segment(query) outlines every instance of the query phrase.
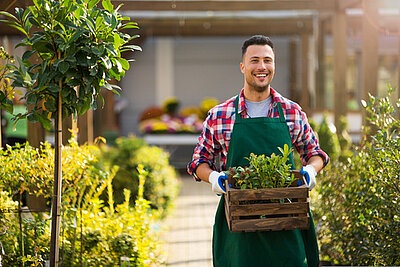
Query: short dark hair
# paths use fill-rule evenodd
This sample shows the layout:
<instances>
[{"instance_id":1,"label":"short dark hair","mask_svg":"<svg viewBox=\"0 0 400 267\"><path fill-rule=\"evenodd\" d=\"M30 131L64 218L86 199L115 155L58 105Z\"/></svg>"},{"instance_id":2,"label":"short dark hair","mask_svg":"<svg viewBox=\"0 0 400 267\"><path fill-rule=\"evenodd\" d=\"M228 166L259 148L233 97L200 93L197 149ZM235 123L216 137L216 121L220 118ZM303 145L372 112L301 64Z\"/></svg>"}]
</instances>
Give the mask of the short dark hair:
<instances>
[{"instance_id":1,"label":"short dark hair","mask_svg":"<svg viewBox=\"0 0 400 267\"><path fill-rule=\"evenodd\" d=\"M274 48L273 43L269 37L262 35L255 35L249 38L250 39L245 40L242 46L242 57L243 57L247 50L248 46L253 45L267 45L271 47L274 52Z\"/></svg>"}]
</instances>

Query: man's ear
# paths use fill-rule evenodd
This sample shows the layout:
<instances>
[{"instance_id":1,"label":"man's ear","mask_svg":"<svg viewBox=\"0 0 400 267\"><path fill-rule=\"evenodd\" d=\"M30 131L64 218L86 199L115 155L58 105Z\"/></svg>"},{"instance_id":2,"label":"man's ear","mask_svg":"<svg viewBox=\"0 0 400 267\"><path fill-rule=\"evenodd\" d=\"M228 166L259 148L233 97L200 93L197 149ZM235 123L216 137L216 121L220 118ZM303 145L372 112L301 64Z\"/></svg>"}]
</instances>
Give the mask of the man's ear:
<instances>
[{"instance_id":1,"label":"man's ear","mask_svg":"<svg viewBox=\"0 0 400 267\"><path fill-rule=\"evenodd\" d=\"M244 74L244 65L241 61L240 65L240 69L243 74Z\"/></svg>"}]
</instances>

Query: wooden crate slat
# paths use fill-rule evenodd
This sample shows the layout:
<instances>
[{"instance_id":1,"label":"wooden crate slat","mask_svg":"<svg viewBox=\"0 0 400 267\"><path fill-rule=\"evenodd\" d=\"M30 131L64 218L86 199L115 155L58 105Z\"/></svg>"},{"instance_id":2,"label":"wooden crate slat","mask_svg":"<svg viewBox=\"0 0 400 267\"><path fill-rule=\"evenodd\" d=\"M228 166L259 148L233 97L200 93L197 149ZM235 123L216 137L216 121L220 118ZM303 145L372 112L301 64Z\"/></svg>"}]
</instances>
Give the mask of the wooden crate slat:
<instances>
[{"instance_id":1,"label":"wooden crate slat","mask_svg":"<svg viewBox=\"0 0 400 267\"><path fill-rule=\"evenodd\" d=\"M283 230L290 230L299 229L301 230L309 228L309 216L304 217L294 217L272 218L261 219L239 220L232 220L232 227L231 232L243 232L266 231L270 230L274 231Z\"/></svg>"},{"instance_id":2,"label":"wooden crate slat","mask_svg":"<svg viewBox=\"0 0 400 267\"><path fill-rule=\"evenodd\" d=\"M227 193L229 194L230 201L256 200L265 199L263 200L272 199L298 198L308 198L308 188L302 187L304 188L294 187L289 187L287 188L280 188L258 189L253 190L251 189L247 189L243 190L237 189L231 189L229 188Z\"/></svg>"},{"instance_id":3,"label":"wooden crate slat","mask_svg":"<svg viewBox=\"0 0 400 267\"><path fill-rule=\"evenodd\" d=\"M284 204L276 203L255 204L251 204L231 205L230 208L230 216L242 216L263 215L286 214L291 214L308 213L309 203L305 202L294 202L292 203L282 203Z\"/></svg>"}]
</instances>

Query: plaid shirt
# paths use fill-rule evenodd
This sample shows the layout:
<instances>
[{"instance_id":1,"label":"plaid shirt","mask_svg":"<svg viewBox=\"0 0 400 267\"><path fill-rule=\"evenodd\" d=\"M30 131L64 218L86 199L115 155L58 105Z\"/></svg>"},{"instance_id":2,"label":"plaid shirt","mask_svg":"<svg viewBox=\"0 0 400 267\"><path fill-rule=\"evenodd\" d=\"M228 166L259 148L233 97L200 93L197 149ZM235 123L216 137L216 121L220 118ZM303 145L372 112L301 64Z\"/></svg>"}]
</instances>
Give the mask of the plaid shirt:
<instances>
[{"instance_id":1,"label":"plaid shirt","mask_svg":"<svg viewBox=\"0 0 400 267\"><path fill-rule=\"evenodd\" d=\"M198 165L202 163L208 163L212 169L217 170L215 163L216 156L220 154L220 170L226 170L226 162L228 150L235 119L235 103L236 95L225 102L216 106L209 111L208 116L203 125L203 131L199 137L198 142L193 155L192 161L188 164L187 169L188 173L192 175L195 171ZM280 117L275 103L280 102L282 107L293 145L298 152L304 166L309 158L316 155L320 155L324 161L324 167L329 162L329 158L327 154L320 149L318 142L308 122L306 115L298 104L285 98L271 88L272 103L269 111L267 117ZM239 108L238 112L244 118L248 118L247 110L244 97L244 91L242 88L240 95L238 104Z\"/></svg>"}]
</instances>

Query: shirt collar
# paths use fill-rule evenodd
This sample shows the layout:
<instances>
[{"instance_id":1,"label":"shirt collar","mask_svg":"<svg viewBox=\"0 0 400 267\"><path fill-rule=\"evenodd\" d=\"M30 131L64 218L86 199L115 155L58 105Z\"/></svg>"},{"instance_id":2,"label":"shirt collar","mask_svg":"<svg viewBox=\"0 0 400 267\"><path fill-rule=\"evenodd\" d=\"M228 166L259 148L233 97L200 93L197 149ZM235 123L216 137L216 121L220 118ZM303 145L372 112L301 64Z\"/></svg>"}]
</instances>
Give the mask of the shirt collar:
<instances>
[{"instance_id":1,"label":"shirt collar","mask_svg":"<svg viewBox=\"0 0 400 267\"><path fill-rule=\"evenodd\" d=\"M247 108L245 104L244 89L244 87L239 94L238 113L243 113L241 112L245 111L245 115L247 111ZM271 87L270 90L272 98L271 104L279 102L283 102L281 100L282 96L276 91ZM271 106L273 106L272 104Z\"/></svg>"}]
</instances>

